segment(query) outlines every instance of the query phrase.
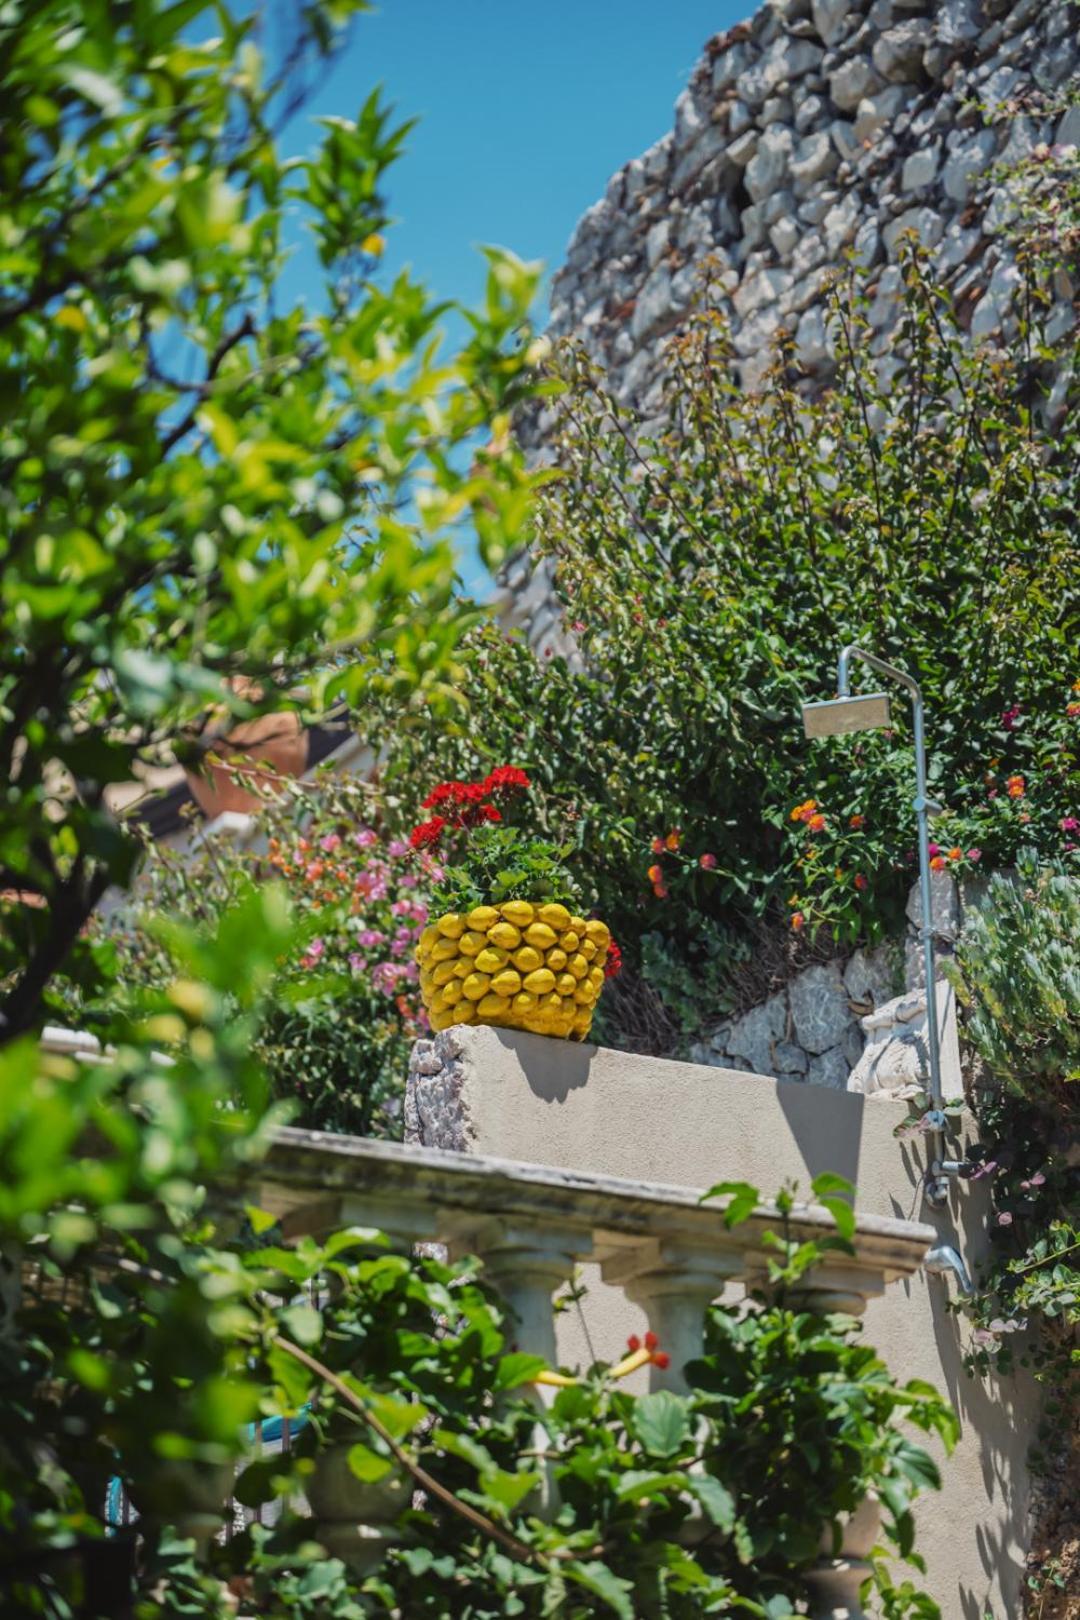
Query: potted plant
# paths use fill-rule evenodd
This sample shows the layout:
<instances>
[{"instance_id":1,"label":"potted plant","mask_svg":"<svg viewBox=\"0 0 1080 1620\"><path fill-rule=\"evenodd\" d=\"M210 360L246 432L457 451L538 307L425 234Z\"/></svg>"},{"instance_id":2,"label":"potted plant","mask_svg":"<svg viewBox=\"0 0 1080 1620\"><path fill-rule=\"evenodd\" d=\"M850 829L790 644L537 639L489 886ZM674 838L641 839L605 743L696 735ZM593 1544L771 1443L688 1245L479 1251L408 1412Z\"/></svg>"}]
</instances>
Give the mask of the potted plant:
<instances>
[{"instance_id":1,"label":"potted plant","mask_svg":"<svg viewBox=\"0 0 1080 1620\"><path fill-rule=\"evenodd\" d=\"M412 848L438 855L437 888L432 900L432 922L424 929L417 948L421 993L433 1029L441 1030L460 1023L487 1024L578 1040L585 1040L604 980L619 970L620 957L606 924L581 914L579 889L564 862L569 849L530 833L520 824L528 814L530 779L519 767L500 766L481 783L449 782L440 784L423 803L432 816L411 831Z\"/></svg>"}]
</instances>

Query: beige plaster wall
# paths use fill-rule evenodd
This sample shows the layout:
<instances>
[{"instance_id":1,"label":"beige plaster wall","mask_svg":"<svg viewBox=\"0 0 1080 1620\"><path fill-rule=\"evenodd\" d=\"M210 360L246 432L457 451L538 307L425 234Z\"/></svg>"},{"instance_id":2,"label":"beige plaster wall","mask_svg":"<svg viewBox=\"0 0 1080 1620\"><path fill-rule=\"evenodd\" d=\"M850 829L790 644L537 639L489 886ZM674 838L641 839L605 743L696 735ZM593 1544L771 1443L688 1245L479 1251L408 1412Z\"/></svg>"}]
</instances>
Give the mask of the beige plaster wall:
<instances>
[{"instance_id":1,"label":"beige plaster wall","mask_svg":"<svg viewBox=\"0 0 1080 1620\"><path fill-rule=\"evenodd\" d=\"M720 1179L746 1179L770 1195L785 1179L807 1184L820 1171L836 1171L857 1183L859 1210L928 1221L962 1254L971 1272L986 1249L986 1201L979 1189L960 1184L947 1211L932 1212L919 1194L922 1146L900 1143L891 1135L908 1106L750 1074L640 1057L498 1029L460 1029L461 1063L453 1101L459 1144L474 1152L653 1181L705 1187ZM928 1561L927 1587L942 1608L943 1620L1017 1620L1030 1494L1026 1458L1037 1415L1036 1388L1023 1377L982 1384L964 1373L961 1352L970 1327L946 1308L956 1296L954 1281L921 1273L910 1283L893 1285L867 1309L866 1334L900 1379L925 1378L949 1395L961 1419L962 1437L953 1457L943 1462L944 1490L918 1504L918 1547ZM615 1359L630 1332L642 1330L641 1314L589 1269L584 1305L560 1317L560 1351L568 1363L591 1359L587 1339L598 1357ZM440 1146L438 1127L420 1109L420 1140Z\"/></svg>"}]
</instances>

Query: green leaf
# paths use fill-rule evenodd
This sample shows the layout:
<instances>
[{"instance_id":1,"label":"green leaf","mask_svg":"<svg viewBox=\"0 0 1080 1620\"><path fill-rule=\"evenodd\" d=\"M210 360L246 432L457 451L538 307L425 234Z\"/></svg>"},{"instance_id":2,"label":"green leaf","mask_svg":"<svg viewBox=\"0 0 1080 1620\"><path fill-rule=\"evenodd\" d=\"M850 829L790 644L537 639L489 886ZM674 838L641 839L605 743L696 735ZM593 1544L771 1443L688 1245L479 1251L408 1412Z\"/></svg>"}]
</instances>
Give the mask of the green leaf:
<instances>
[{"instance_id":1,"label":"green leaf","mask_svg":"<svg viewBox=\"0 0 1080 1620\"><path fill-rule=\"evenodd\" d=\"M597 1597L622 1620L635 1620L634 1608L631 1600L633 1592L633 1584L614 1574L607 1565L596 1561L581 1563L568 1561L561 1567L565 1576L587 1589Z\"/></svg>"},{"instance_id":2,"label":"green leaf","mask_svg":"<svg viewBox=\"0 0 1080 1620\"><path fill-rule=\"evenodd\" d=\"M347 1455L348 1467L356 1478L366 1483L374 1483L384 1478L395 1470L396 1464L393 1458L378 1453L366 1444L356 1443L350 1447Z\"/></svg>"},{"instance_id":3,"label":"green leaf","mask_svg":"<svg viewBox=\"0 0 1080 1620\"><path fill-rule=\"evenodd\" d=\"M724 1485L712 1475L690 1472L685 1477L685 1485L699 1501L713 1523L723 1530L730 1533L734 1527L736 1513L734 1498Z\"/></svg>"},{"instance_id":4,"label":"green leaf","mask_svg":"<svg viewBox=\"0 0 1080 1620\"><path fill-rule=\"evenodd\" d=\"M662 1457L674 1455L682 1448L690 1432L690 1409L688 1401L670 1391L665 1390L638 1397L635 1402L630 1421L632 1430L642 1447L649 1455Z\"/></svg>"},{"instance_id":5,"label":"green leaf","mask_svg":"<svg viewBox=\"0 0 1080 1620\"><path fill-rule=\"evenodd\" d=\"M287 1335L302 1347L312 1347L320 1342L323 1332L323 1323L321 1313L310 1305L300 1304L283 1309L280 1315L280 1321Z\"/></svg>"},{"instance_id":6,"label":"green leaf","mask_svg":"<svg viewBox=\"0 0 1080 1620\"><path fill-rule=\"evenodd\" d=\"M522 1352L513 1352L500 1357L496 1365L493 1388L497 1393L532 1382L539 1373L546 1370L547 1364L544 1358L530 1355Z\"/></svg>"},{"instance_id":7,"label":"green leaf","mask_svg":"<svg viewBox=\"0 0 1080 1620\"><path fill-rule=\"evenodd\" d=\"M761 1201L759 1189L744 1181L724 1181L716 1184L701 1196L701 1203L719 1197L728 1197L729 1201L724 1212L724 1224L730 1228L742 1223L750 1216Z\"/></svg>"}]
</instances>

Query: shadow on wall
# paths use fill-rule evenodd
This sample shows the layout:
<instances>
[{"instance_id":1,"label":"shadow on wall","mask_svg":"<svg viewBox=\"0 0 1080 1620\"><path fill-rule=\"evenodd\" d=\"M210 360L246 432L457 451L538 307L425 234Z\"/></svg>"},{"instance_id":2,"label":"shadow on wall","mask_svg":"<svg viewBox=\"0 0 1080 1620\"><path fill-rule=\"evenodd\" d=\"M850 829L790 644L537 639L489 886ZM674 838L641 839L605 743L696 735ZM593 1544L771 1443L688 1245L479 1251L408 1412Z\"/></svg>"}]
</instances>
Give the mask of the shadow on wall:
<instances>
[{"instance_id":1,"label":"shadow on wall","mask_svg":"<svg viewBox=\"0 0 1080 1620\"><path fill-rule=\"evenodd\" d=\"M537 1037L530 1043L528 1064L523 1066L523 1072L530 1090L541 1102L564 1103L571 1093L584 1087L588 1082L591 1064L597 1048L590 1043L553 1040ZM517 1064L522 1047L520 1033L493 1026L491 1032L506 1051L510 1062Z\"/></svg>"},{"instance_id":2,"label":"shadow on wall","mask_svg":"<svg viewBox=\"0 0 1080 1620\"><path fill-rule=\"evenodd\" d=\"M811 1181L820 1174L831 1173L841 1175L858 1186L865 1097L852 1093L835 1093L803 1083L778 1083L776 1087L776 1101L790 1131L793 1142ZM842 1099L843 1107L835 1107L832 1098ZM779 1162L786 1162L788 1155L778 1155ZM830 1098L830 1106L823 1103L824 1097Z\"/></svg>"},{"instance_id":3,"label":"shadow on wall","mask_svg":"<svg viewBox=\"0 0 1080 1620\"><path fill-rule=\"evenodd\" d=\"M975 1546L987 1582L978 1590L959 1580L954 1588L956 1609L967 1620L1010 1620L1021 1613L1025 1549L1029 1540L1030 1485L1027 1464L1028 1450L1037 1425L1040 1402L1039 1386L1022 1370L1006 1378L978 1378L965 1369L961 1316L953 1309L959 1297L953 1279L928 1282L928 1315L938 1364L934 1380L948 1397L961 1421L961 1437L968 1448L975 1447L984 1501L996 1509L992 1524L984 1511L974 1529ZM955 1248L973 1273L988 1252L990 1204L987 1188L964 1183L954 1184L948 1209L926 1214L938 1228L940 1241ZM891 1212L899 1219L918 1217L919 1187L925 1167L912 1147L904 1143L901 1158L912 1185L913 1204L891 1196ZM1005 1611L994 1609L995 1588L1004 1592ZM930 1498L920 1507L923 1515L933 1514L936 1504ZM910 1299L915 1294L911 1280L900 1285ZM968 1533L970 1526L956 1526L957 1535Z\"/></svg>"}]
</instances>

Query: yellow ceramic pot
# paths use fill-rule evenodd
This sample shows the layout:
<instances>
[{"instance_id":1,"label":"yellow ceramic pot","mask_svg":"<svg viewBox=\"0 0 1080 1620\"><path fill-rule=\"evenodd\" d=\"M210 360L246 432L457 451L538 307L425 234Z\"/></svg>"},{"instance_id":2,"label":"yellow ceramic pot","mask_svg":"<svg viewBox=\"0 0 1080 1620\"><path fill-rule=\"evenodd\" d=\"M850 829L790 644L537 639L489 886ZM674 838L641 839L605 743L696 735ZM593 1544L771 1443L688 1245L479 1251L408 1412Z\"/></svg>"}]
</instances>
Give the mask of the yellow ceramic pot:
<instances>
[{"instance_id":1,"label":"yellow ceramic pot","mask_svg":"<svg viewBox=\"0 0 1080 1620\"><path fill-rule=\"evenodd\" d=\"M460 1023L495 1025L577 1040L586 1039L601 988L611 937L606 924L574 915L563 904L510 900L498 906L479 906L468 913L447 913L424 929L417 949L422 997L433 1029L441 1030Z\"/></svg>"}]
</instances>

